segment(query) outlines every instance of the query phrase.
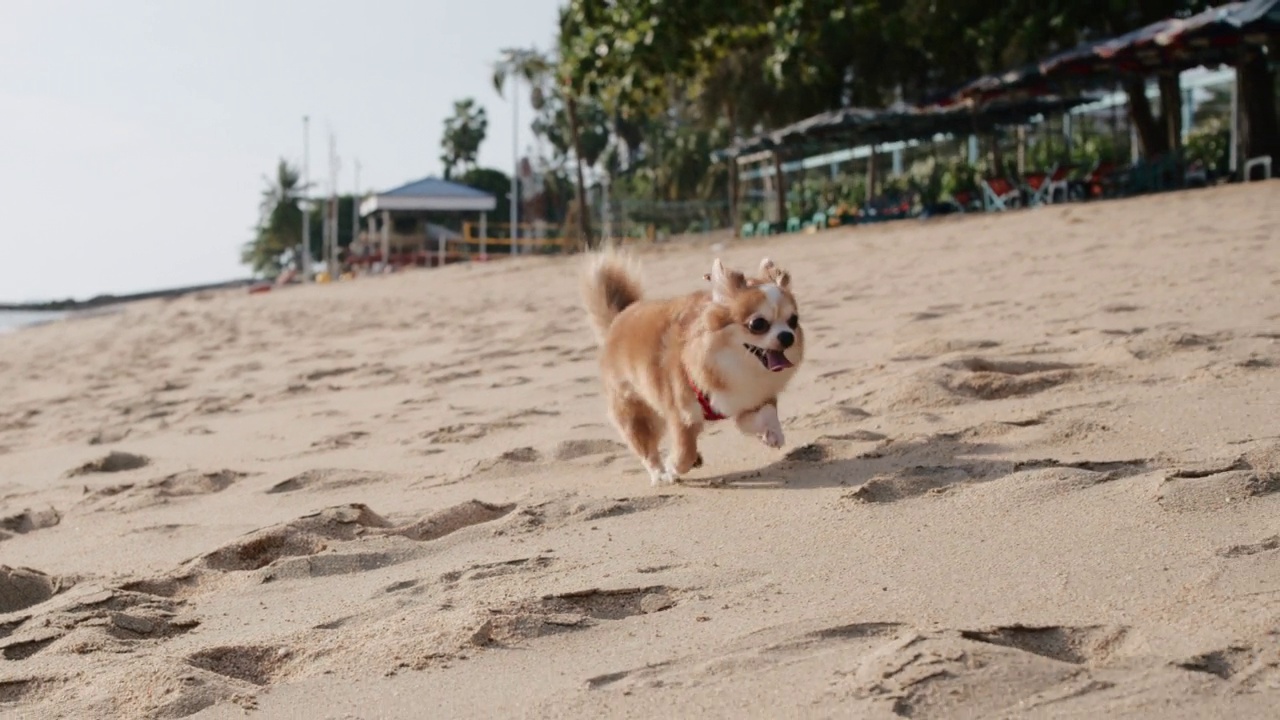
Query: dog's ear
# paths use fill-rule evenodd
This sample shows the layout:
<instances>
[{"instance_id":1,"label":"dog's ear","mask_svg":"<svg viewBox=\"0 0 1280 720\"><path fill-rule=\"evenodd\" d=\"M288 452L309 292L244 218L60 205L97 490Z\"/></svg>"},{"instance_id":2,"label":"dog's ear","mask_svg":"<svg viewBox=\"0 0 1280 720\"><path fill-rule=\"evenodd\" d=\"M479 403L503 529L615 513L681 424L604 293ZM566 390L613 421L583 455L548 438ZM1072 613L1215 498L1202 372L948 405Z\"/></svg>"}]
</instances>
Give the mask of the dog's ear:
<instances>
[{"instance_id":1,"label":"dog's ear","mask_svg":"<svg viewBox=\"0 0 1280 720\"><path fill-rule=\"evenodd\" d=\"M712 285L712 300L718 303L724 303L736 292L744 288L746 283L744 275L740 272L726 269L721 260L717 258L714 262L709 278Z\"/></svg>"},{"instance_id":2,"label":"dog's ear","mask_svg":"<svg viewBox=\"0 0 1280 720\"><path fill-rule=\"evenodd\" d=\"M783 289L788 289L790 282L790 274L785 270L778 268L771 259L767 257L761 260L760 271L761 277L776 284Z\"/></svg>"}]
</instances>

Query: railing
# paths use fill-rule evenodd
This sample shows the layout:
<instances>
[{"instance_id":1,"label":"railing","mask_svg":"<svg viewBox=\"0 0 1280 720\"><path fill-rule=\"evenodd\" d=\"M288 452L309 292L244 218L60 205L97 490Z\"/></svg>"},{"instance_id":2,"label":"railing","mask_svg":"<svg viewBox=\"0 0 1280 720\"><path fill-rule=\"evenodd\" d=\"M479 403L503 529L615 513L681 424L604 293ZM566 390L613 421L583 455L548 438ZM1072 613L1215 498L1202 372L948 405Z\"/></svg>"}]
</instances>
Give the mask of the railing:
<instances>
[{"instance_id":1,"label":"railing","mask_svg":"<svg viewBox=\"0 0 1280 720\"><path fill-rule=\"evenodd\" d=\"M459 242L465 245L467 251L485 259L491 254L506 255L535 254L558 254L575 250L577 242L563 236L560 226L546 223L517 223L517 238L511 239L510 223L487 224L482 231L479 223L466 220L463 224L463 239Z\"/></svg>"},{"instance_id":2,"label":"railing","mask_svg":"<svg viewBox=\"0 0 1280 720\"><path fill-rule=\"evenodd\" d=\"M427 238L417 234L412 235L393 233L389 236L390 253L384 258L381 251L381 236L375 232L370 238L367 233L360 233L360 250L355 250L344 259L349 264L359 267L367 267L384 263L394 266L436 267L459 262L482 261L504 257L524 255L551 255L571 253L581 248L575 239L563 237L560 226L544 223L526 223L517 225L519 237L513 240L510 236L508 223L487 224L482 235L479 222L463 222L462 237L457 239ZM632 238L613 238L612 243L622 245L646 242Z\"/></svg>"}]
</instances>

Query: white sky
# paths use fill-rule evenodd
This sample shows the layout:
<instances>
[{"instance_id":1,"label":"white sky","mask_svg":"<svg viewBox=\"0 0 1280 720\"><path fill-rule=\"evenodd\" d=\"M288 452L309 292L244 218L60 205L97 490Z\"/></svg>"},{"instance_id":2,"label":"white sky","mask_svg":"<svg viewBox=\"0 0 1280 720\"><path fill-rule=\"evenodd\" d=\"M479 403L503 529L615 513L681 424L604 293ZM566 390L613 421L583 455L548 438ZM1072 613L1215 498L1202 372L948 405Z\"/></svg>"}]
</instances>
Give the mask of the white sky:
<instances>
[{"instance_id":1,"label":"white sky","mask_svg":"<svg viewBox=\"0 0 1280 720\"><path fill-rule=\"evenodd\" d=\"M263 180L281 156L298 162L302 156L302 115L311 115L311 180L327 182L328 133L333 130L341 163L340 190L349 193L354 185L353 158L361 160L361 187L383 189L439 171L441 128L456 99L472 96L488 111L489 134L480 151L480 164L509 171L512 163L511 106L491 89L492 64L504 46L552 46L559 0L27 0L0 0L0 276L0 301L22 301L146 290L247 276L238 256L256 221ZM521 93L521 148L532 144L526 90Z\"/></svg>"}]
</instances>

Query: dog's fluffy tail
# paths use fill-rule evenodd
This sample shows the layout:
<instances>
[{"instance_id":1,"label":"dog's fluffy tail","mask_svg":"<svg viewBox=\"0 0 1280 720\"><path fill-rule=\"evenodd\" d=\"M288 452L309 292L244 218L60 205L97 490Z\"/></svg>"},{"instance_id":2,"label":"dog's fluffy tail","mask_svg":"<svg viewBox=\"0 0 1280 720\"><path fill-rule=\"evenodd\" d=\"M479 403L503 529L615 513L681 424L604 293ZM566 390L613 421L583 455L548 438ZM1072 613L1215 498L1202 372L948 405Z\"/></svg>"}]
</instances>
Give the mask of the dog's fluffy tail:
<instances>
[{"instance_id":1,"label":"dog's fluffy tail","mask_svg":"<svg viewBox=\"0 0 1280 720\"><path fill-rule=\"evenodd\" d=\"M599 341L603 341L612 322L624 309L641 299L642 293L638 274L630 262L624 258L612 253L604 253L591 260L584 275L582 287L584 304L593 328Z\"/></svg>"}]
</instances>

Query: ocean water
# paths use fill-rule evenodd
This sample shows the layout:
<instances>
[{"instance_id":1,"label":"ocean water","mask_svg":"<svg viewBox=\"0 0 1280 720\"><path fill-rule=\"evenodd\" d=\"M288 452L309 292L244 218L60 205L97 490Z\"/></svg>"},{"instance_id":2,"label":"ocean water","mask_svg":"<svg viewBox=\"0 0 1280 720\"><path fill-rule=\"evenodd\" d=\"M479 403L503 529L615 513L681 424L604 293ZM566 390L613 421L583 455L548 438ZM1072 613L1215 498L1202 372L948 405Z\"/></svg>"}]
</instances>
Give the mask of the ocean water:
<instances>
[{"instance_id":1,"label":"ocean water","mask_svg":"<svg viewBox=\"0 0 1280 720\"><path fill-rule=\"evenodd\" d=\"M66 316L66 312L48 311L14 311L0 310L0 333L10 332L28 326L58 320Z\"/></svg>"}]
</instances>

